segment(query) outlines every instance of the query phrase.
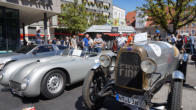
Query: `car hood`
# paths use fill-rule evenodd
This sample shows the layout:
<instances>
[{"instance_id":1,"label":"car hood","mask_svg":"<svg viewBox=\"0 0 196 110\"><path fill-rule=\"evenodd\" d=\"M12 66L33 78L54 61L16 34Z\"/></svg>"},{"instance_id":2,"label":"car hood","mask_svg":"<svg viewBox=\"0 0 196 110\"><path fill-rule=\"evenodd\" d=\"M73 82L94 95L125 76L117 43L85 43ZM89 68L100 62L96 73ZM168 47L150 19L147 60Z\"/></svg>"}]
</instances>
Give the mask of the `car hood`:
<instances>
[{"instance_id":1,"label":"car hood","mask_svg":"<svg viewBox=\"0 0 196 110\"><path fill-rule=\"evenodd\" d=\"M76 57L66 56L68 57L62 56L54 56L52 57L42 58L38 60L35 62L25 65L22 66L24 67L20 67L21 69L11 76L10 79L11 80L21 83L23 83L21 82L25 79L24 78L31 74L36 74L36 69L37 71L39 67L39 69L42 68L40 69L44 68L47 68L49 65L50 67L48 71L53 68L56 67L58 67L58 64L65 63L65 62L68 63L76 60L77 59L82 58L80 57Z\"/></svg>"},{"instance_id":2,"label":"car hood","mask_svg":"<svg viewBox=\"0 0 196 110\"><path fill-rule=\"evenodd\" d=\"M24 67L22 66L24 66L37 61L37 58L33 58L29 59L24 59L13 62L7 65L3 68L1 72L3 73L3 78L0 82L1 84L8 85L9 83L9 82L11 75L16 73Z\"/></svg>"},{"instance_id":3,"label":"car hood","mask_svg":"<svg viewBox=\"0 0 196 110\"><path fill-rule=\"evenodd\" d=\"M0 64L8 62L9 60L13 60L21 58L25 56L25 54L19 53L13 53L15 52L12 53L0 54Z\"/></svg>"}]
</instances>

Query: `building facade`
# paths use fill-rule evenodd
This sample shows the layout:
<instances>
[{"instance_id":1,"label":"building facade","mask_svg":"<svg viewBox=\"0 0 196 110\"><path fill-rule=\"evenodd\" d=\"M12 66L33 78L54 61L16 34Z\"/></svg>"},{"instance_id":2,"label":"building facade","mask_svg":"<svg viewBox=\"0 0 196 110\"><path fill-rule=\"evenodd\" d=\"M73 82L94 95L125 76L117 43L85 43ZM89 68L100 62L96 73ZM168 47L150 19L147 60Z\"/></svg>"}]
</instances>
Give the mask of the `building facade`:
<instances>
[{"instance_id":1,"label":"building facade","mask_svg":"<svg viewBox=\"0 0 196 110\"><path fill-rule=\"evenodd\" d=\"M0 50L13 50L18 49L16 48L20 46L20 28L24 28L25 25L28 25L41 20L47 21L47 18L51 17L59 13L60 13L60 9L61 1L59 0L0 0Z\"/></svg>"},{"instance_id":2,"label":"building facade","mask_svg":"<svg viewBox=\"0 0 196 110\"><path fill-rule=\"evenodd\" d=\"M126 22L128 26L131 26L135 27L135 28L138 33L141 32L148 32L148 34L153 35L154 35L156 30L159 29L161 31L161 35L163 36L167 36L169 35L165 30L160 28L159 26L153 25L152 26L153 21L147 21L148 16L144 17L142 17L140 16L144 13L142 12L137 10L137 11L128 12L126 16ZM192 22L194 23L191 23L185 26L180 29L177 30L178 34L189 33L187 34L194 35L195 37L196 31L196 22ZM169 29L172 30L172 25L169 25Z\"/></svg>"},{"instance_id":3,"label":"building facade","mask_svg":"<svg viewBox=\"0 0 196 110\"><path fill-rule=\"evenodd\" d=\"M90 12L103 14L104 15L109 17L107 18L112 18L112 0L78 0L79 5L80 4L85 3L86 5L87 10ZM58 34L63 34L63 35L66 33L56 32L57 27L58 29L59 27L58 21L58 17L57 15L52 17L51 17L48 22L47 25L48 23L47 33L48 31L48 39L53 39L54 37L60 35ZM39 29L41 30L41 34L43 34L43 23L44 25L43 21L39 21L41 22L37 22L26 27L27 34L28 36L27 40L30 41L34 39L35 38L35 34L32 34L37 32L35 31ZM68 3L72 3L75 1L73 0L61 0L61 2L65 4Z\"/></svg>"},{"instance_id":4,"label":"building facade","mask_svg":"<svg viewBox=\"0 0 196 110\"><path fill-rule=\"evenodd\" d=\"M140 10L134 10L136 11L129 12L127 13L126 18L126 22L128 26L132 26L135 27L136 32L139 33L144 32L148 32L148 36L149 34L152 38L156 33L156 30L160 30L160 33L163 39L165 39L167 35L167 32L159 26L155 25L153 25L153 21L148 21L148 16L144 16L144 13ZM170 25L169 27L171 27Z\"/></svg>"},{"instance_id":5,"label":"building facade","mask_svg":"<svg viewBox=\"0 0 196 110\"><path fill-rule=\"evenodd\" d=\"M178 33L181 34L186 33L196 36L196 22L189 24L185 26L178 30Z\"/></svg>"},{"instance_id":6,"label":"building facade","mask_svg":"<svg viewBox=\"0 0 196 110\"><path fill-rule=\"evenodd\" d=\"M113 6L113 18L112 16L113 20L113 25L120 25L121 26L126 25L125 18L125 14L126 14L125 10L116 6Z\"/></svg>"},{"instance_id":7,"label":"building facade","mask_svg":"<svg viewBox=\"0 0 196 110\"><path fill-rule=\"evenodd\" d=\"M110 19L112 16L112 11L113 7L112 9L113 3L112 5L112 0L78 0L79 5L80 4L83 3L87 4L86 5L87 10L91 12L100 13L104 15L109 16ZM62 0L62 3L67 3L74 2L74 0Z\"/></svg>"}]
</instances>

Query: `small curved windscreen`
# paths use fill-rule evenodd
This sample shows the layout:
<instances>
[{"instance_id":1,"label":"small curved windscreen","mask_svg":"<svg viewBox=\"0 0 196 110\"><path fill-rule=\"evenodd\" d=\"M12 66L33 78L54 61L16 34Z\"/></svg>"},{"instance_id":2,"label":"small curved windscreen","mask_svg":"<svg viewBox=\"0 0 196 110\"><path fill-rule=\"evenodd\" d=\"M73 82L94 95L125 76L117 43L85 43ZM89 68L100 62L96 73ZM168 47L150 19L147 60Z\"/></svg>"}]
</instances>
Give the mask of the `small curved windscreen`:
<instances>
[{"instance_id":1,"label":"small curved windscreen","mask_svg":"<svg viewBox=\"0 0 196 110\"><path fill-rule=\"evenodd\" d=\"M59 49L60 50L64 50L68 47L59 45L57 46Z\"/></svg>"},{"instance_id":2,"label":"small curved windscreen","mask_svg":"<svg viewBox=\"0 0 196 110\"><path fill-rule=\"evenodd\" d=\"M64 54L62 55L67 56L67 55L70 56L76 56L83 57L85 55L85 51L76 49L65 49Z\"/></svg>"},{"instance_id":3,"label":"small curved windscreen","mask_svg":"<svg viewBox=\"0 0 196 110\"><path fill-rule=\"evenodd\" d=\"M23 46L19 49L14 52L18 53L27 53L32 50L32 49L36 47L36 45L30 45L26 46Z\"/></svg>"},{"instance_id":4,"label":"small curved windscreen","mask_svg":"<svg viewBox=\"0 0 196 110\"><path fill-rule=\"evenodd\" d=\"M65 49L63 56L72 56L85 57L83 56L90 57L94 57L98 55L98 53L85 51L86 50L72 49Z\"/></svg>"}]
</instances>

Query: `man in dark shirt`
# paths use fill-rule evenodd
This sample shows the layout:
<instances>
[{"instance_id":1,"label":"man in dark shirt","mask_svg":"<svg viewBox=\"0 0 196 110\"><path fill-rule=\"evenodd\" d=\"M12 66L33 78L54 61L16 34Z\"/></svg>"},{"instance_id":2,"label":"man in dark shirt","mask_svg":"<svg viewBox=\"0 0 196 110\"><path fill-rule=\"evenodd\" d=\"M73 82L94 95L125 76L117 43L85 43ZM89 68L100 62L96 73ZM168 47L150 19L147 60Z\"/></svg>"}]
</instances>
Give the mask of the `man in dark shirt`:
<instances>
[{"instance_id":1,"label":"man in dark shirt","mask_svg":"<svg viewBox=\"0 0 196 110\"><path fill-rule=\"evenodd\" d=\"M52 39L52 44L56 44L56 37L54 37L53 41Z\"/></svg>"}]
</instances>

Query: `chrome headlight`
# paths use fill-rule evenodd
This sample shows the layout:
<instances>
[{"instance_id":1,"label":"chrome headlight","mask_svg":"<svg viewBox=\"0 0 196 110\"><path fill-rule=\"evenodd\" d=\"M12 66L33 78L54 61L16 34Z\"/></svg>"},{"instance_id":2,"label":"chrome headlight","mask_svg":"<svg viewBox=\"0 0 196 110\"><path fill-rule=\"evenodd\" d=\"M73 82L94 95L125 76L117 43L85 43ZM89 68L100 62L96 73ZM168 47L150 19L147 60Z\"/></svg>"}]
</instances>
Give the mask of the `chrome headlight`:
<instances>
[{"instance_id":1,"label":"chrome headlight","mask_svg":"<svg viewBox=\"0 0 196 110\"><path fill-rule=\"evenodd\" d=\"M105 55L101 55L99 59L100 62L103 67L109 67L111 62L111 58L109 56Z\"/></svg>"},{"instance_id":2,"label":"chrome headlight","mask_svg":"<svg viewBox=\"0 0 196 110\"><path fill-rule=\"evenodd\" d=\"M3 75L4 74L0 73L0 80L3 79Z\"/></svg>"},{"instance_id":3,"label":"chrome headlight","mask_svg":"<svg viewBox=\"0 0 196 110\"><path fill-rule=\"evenodd\" d=\"M21 85L21 89L24 90L26 89L29 84L30 79L28 77L24 78L24 79Z\"/></svg>"},{"instance_id":4,"label":"chrome headlight","mask_svg":"<svg viewBox=\"0 0 196 110\"><path fill-rule=\"evenodd\" d=\"M0 64L0 71L4 66L4 64Z\"/></svg>"},{"instance_id":5,"label":"chrome headlight","mask_svg":"<svg viewBox=\"0 0 196 110\"><path fill-rule=\"evenodd\" d=\"M116 60L117 59L113 57L111 61L111 63L109 69L110 72L114 72L115 68Z\"/></svg>"},{"instance_id":6,"label":"chrome headlight","mask_svg":"<svg viewBox=\"0 0 196 110\"><path fill-rule=\"evenodd\" d=\"M156 71L157 66L155 62L153 61L155 60L153 60L149 58L144 60L141 62L141 68L143 72L148 73L152 73Z\"/></svg>"}]
</instances>

